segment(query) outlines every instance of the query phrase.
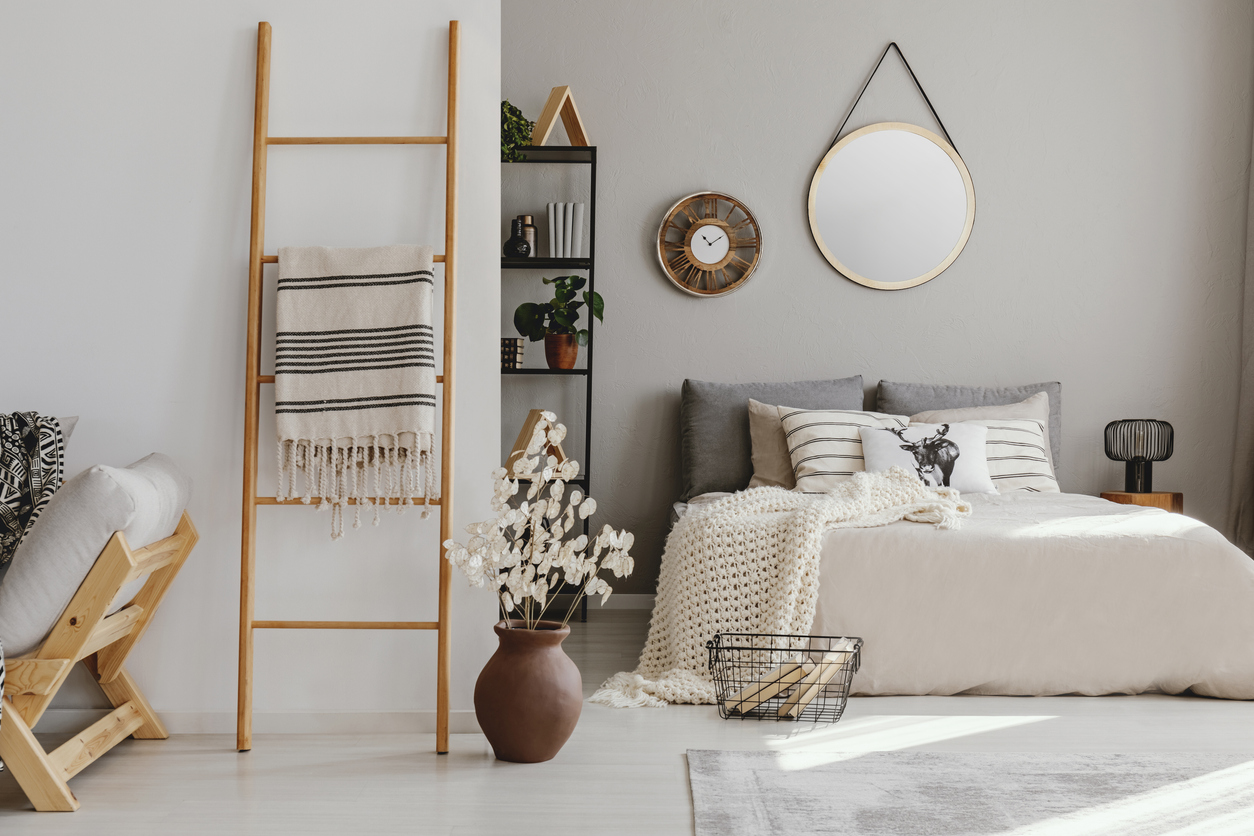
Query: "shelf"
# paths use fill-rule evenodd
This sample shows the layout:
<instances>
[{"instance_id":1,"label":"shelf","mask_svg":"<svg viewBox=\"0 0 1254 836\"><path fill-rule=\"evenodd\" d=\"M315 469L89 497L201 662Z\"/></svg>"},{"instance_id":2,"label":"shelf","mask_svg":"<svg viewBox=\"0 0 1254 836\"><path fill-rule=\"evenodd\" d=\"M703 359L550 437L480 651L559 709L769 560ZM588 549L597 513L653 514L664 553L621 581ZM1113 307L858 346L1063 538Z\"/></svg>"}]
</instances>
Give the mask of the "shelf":
<instances>
[{"instance_id":1,"label":"shelf","mask_svg":"<svg viewBox=\"0 0 1254 836\"><path fill-rule=\"evenodd\" d=\"M567 164L592 164L595 160L595 146L527 146L519 149L527 158L523 160L508 162L502 161L502 164L562 163Z\"/></svg>"},{"instance_id":2,"label":"shelf","mask_svg":"<svg viewBox=\"0 0 1254 836\"><path fill-rule=\"evenodd\" d=\"M588 375L588 369L584 368L568 369L528 368L521 369L501 369L501 375L554 375L577 376L584 376Z\"/></svg>"},{"instance_id":3,"label":"shelf","mask_svg":"<svg viewBox=\"0 0 1254 836\"><path fill-rule=\"evenodd\" d=\"M546 269L587 270L592 268L592 260L588 258L545 258L539 257L517 258L506 258L502 257L501 262L501 269L533 269L537 270Z\"/></svg>"}]
</instances>

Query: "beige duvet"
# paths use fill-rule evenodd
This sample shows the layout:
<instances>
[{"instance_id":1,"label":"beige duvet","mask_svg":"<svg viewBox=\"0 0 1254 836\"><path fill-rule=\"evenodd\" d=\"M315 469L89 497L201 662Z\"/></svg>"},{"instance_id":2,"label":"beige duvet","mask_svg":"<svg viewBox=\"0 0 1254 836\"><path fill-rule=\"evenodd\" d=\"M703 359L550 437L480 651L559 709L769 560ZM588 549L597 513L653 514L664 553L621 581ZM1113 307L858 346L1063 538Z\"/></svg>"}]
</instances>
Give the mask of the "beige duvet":
<instances>
[{"instance_id":1,"label":"beige duvet","mask_svg":"<svg viewBox=\"0 0 1254 836\"><path fill-rule=\"evenodd\" d=\"M874 528L829 531L824 541L818 609L812 634L853 635L864 638L863 665L854 679L855 694L983 694L1012 695L1174 693L1186 691L1224 698L1254 699L1254 562L1210 527L1189 518L1155 509L1116 505L1089 495L1020 494L965 496L975 507L960 531L906 522Z\"/></svg>"}]
</instances>

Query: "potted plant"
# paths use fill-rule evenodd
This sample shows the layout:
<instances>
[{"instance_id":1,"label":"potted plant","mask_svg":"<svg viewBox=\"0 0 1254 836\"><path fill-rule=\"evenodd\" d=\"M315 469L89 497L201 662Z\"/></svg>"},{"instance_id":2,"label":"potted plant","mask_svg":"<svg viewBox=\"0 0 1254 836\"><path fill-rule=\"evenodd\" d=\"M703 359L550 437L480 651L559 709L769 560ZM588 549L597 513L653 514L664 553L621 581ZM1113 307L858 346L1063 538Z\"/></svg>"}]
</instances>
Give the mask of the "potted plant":
<instances>
[{"instance_id":1,"label":"potted plant","mask_svg":"<svg viewBox=\"0 0 1254 836\"><path fill-rule=\"evenodd\" d=\"M554 298L548 303L524 303L517 308L514 315L514 324L519 333L531 341L544 340L546 360L550 369L573 369L577 360L579 346L589 344L589 330L577 328L579 309L586 304L594 317L603 322L604 303L602 297L594 291L582 291L582 301L576 301L577 292L587 284L587 279L576 275L542 279L543 283L554 285Z\"/></svg>"},{"instance_id":2,"label":"potted plant","mask_svg":"<svg viewBox=\"0 0 1254 836\"><path fill-rule=\"evenodd\" d=\"M496 590L501 619L494 627L500 645L477 679L474 697L477 718L498 759L526 763L546 761L555 756L574 730L582 707L582 680L578 669L560 647L570 633L568 622L584 595L601 594L603 604L613 590L599 574L603 569L620 578L630 574L635 564L629 553L634 535L605 526L591 541L585 534L566 540L596 509L596 502L576 488L566 492L566 482L578 474L579 465L571 459L560 463L546 451L563 440L567 431L550 412L543 412L524 454L513 464L513 474L500 467L493 472L495 519L467 525L468 544L445 540L446 557L478 587L489 586ZM562 582L579 590L560 622L543 618ZM515 505L512 501L524 481L529 484L524 500Z\"/></svg>"},{"instance_id":3,"label":"potted plant","mask_svg":"<svg viewBox=\"0 0 1254 836\"><path fill-rule=\"evenodd\" d=\"M501 162L513 162L525 160L526 156L518 148L531 145L531 134L534 127L534 122L527 120L520 110L506 100L501 103L502 114L501 137Z\"/></svg>"}]
</instances>

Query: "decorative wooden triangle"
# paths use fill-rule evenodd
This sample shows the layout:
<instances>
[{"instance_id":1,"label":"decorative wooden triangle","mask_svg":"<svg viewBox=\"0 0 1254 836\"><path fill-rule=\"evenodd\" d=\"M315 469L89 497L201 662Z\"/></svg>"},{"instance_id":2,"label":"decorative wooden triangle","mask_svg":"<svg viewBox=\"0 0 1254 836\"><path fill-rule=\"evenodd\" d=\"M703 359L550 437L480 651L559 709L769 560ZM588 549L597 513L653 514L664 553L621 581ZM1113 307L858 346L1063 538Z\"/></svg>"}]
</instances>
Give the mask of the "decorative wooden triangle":
<instances>
[{"instance_id":1,"label":"decorative wooden triangle","mask_svg":"<svg viewBox=\"0 0 1254 836\"><path fill-rule=\"evenodd\" d=\"M572 146L589 146L590 144L569 86L559 86L552 89L542 113L534 127L531 140L532 146L542 146L546 143L560 113L561 118Z\"/></svg>"},{"instance_id":2,"label":"decorative wooden triangle","mask_svg":"<svg viewBox=\"0 0 1254 836\"><path fill-rule=\"evenodd\" d=\"M542 410L531 409L515 442L505 465L508 477L512 479L516 478L522 481L530 481L535 477L529 476L514 477L513 466L515 462L526 454L526 449L542 416ZM557 458L558 464L565 462L568 458L560 443L555 445L548 445L547 454Z\"/></svg>"}]
</instances>

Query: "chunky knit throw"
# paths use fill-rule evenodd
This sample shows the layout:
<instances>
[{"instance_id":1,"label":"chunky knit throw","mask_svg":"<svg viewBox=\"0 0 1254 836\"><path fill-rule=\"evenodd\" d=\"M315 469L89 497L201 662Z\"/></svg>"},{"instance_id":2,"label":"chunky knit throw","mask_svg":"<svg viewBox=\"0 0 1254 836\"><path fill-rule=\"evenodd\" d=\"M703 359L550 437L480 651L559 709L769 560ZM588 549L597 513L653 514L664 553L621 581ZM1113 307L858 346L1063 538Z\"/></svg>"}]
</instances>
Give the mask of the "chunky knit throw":
<instances>
[{"instance_id":1,"label":"chunky knit throw","mask_svg":"<svg viewBox=\"0 0 1254 836\"><path fill-rule=\"evenodd\" d=\"M883 473L858 473L827 494L809 495L772 487L750 489L703 507L690 509L675 526L666 544L649 635L635 672L613 675L589 701L615 707L660 706L669 703L714 703L716 696L708 665L707 641L717 632L807 634L812 627L818 594L820 550L824 533L832 529L882 526L899 520L932 523L941 528L958 528L971 509L952 488L929 488L913 475L896 466Z\"/></svg>"}]
</instances>

